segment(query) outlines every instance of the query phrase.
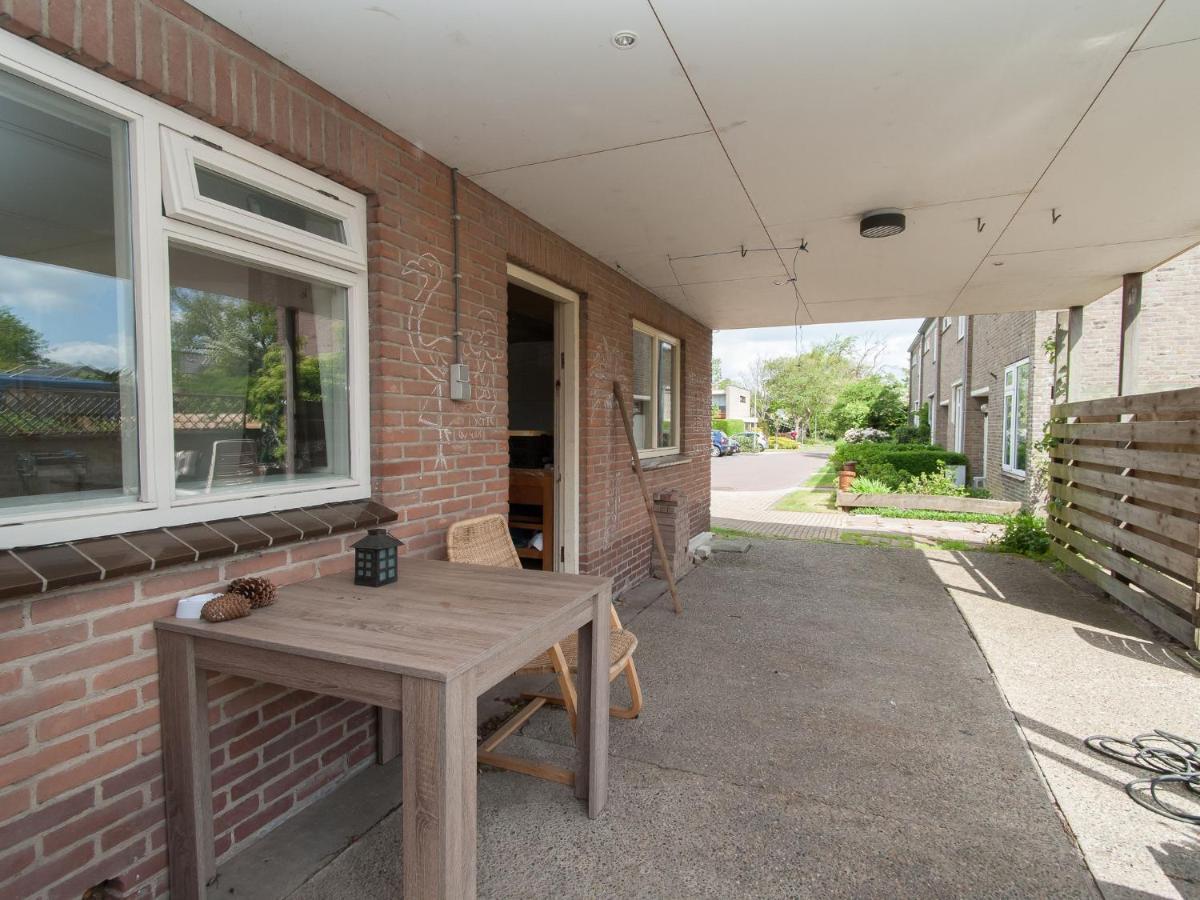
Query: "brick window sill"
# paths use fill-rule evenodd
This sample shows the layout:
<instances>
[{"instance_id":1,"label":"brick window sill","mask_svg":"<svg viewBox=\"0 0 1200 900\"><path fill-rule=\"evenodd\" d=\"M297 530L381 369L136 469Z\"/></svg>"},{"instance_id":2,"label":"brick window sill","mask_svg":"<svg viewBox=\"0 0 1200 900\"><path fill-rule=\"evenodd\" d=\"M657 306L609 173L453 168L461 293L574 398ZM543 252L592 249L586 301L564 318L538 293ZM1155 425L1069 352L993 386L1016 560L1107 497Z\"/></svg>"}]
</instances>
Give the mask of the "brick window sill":
<instances>
[{"instance_id":1,"label":"brick window sill","mask_svg":"<svg viewBox=\"0 0 1200 900\"><path fill-rule=\"evenodd\" d=\"M37 547L0 551L0 600L26 596L194 563L203 560L228 556L381 525L398 520L398 513L370 499L321 505Z\"/></svg>"}]
</instances>

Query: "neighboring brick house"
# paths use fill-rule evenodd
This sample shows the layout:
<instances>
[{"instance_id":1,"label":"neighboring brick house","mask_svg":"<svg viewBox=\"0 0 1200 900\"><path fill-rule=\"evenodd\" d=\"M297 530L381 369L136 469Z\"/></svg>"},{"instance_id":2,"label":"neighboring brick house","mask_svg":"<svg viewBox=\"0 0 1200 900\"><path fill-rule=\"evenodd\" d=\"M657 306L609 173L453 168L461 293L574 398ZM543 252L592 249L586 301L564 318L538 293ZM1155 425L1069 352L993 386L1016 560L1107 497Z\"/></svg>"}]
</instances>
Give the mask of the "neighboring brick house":
<instances>
[{"instance_id":1,"label":"neighboring brick house","mask_svg":"<svg viewBox=\"0 0 1200 900\"><path fill-rule=\"evenodd\" d=\"M508 511L509 436L505 325L512 279L574 298L578 311L578 571L612 576L620 593L649 574L649 526L612 394L614 378L630 388L650 377L635 365L634 342L659 341L661 396L676 398L643 436L651 491L682 491L693 533L709 524L710 330L464 178L458 181L462 261L460 330L473 396L452 401L447 378L455 349L451 169L180 0L115 0L105 3L0 4L0 117L20 118L20 134L44 134L47 155L77 143L87 171L62 163L48 175L35 154L4 153L5 182L65 193L53 216L79 218L58 234L50 217L5 238L0 261L78 272L120 339L100 346L108 331L81 321L69 371L35 366L42 355L67 355L65 342L50 346L30 327L24 356L2 366L26 386L53 378L60 394L95 401L86 414L30 417L78 440L100 420L113 425L88 451L4 449L21 459L2 508L0 565L0 897L79 896L96 884L144 898L167 890L153 619L172 613L180 596L218 588L237 575L264 574L280 585L347 570L361 529L382 522L416 555L444 556L446 527L459 518ZM209 685L216 849L221 858L322 795L373 759L374 710L357 704L222 676ZM253 411L214 406L213 384L236 382L234 366L212 376L226 350L210 333L197 341L171 331L203 302L211 320L260 329L254 366L276 373L254 385L275 393ZM21 519L31 483L40 494L94 488L103 503L85 518L66 520L43 505ZM270 422L284 385L305 414ZM205 431L204 451L169 451L174 440ZM211 495L221 497L215 520L194 513ZM172 380L197 383L185 405ZM250 498L244 485L269 480L272 489ZM149 330L127 324L132 314L148 317ZM296 228L314 235L311 243L295 242ZM172 489L193 504L176 509Z\"/></svg>"},{"instance_id":2,"label":"neighboring brick house","mask_svg":"<svg viewBox=\"0 0 1200 900\"><path fill-rule=\"evenodd\" d=\"M1034 507L1044 502L1046 486L1037 463L1035 446L1050 414L1054 375L1046 345L1056 336L1057 312L1041 311L924 320L910 348L909 401L915 418L921 404L931 403L932 442L963 451L969 458L969 476L983 484L995 498L1016 500ZM1200 324L1196 324L1195 312L1200 306L1200 248L1194 248L1144 274L1137 351L1133 364L1136 393L1200 385ZM1121 291L1117 290L1084 307L1082 332L1070 377L1071 400L1116 396L1120 337ZM955 424L959 384L963 406L961 435Z\"/></svg>"}]
</instances>

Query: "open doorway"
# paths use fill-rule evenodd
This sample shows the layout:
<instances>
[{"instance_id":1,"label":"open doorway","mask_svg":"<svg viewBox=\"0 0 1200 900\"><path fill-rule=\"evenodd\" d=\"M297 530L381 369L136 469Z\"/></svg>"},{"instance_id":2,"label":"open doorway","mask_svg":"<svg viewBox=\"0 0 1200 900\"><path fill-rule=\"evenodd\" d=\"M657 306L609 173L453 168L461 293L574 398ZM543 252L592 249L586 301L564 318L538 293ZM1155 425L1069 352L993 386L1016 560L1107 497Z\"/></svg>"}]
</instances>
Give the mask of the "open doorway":
<instances>
[{"instance_id":1,"label":"open doorway","mask_svg":"<svg viewBox=\"0 0 1200 900\"><path fill-rule=\"evenodd\" d=\"M509 498L509 524L523 567L570 572L578 572L578 295L533 273L510 265L508 290Z\"/></svg>"}]
</instances>

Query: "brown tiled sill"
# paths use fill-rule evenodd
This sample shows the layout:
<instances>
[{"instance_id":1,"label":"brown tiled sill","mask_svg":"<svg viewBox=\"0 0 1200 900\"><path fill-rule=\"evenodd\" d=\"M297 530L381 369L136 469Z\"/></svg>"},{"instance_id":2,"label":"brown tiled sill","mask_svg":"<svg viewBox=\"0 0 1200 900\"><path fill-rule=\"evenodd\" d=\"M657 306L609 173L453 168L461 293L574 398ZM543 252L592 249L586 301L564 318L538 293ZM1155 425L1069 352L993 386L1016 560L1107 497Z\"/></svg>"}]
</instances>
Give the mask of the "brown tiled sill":
<instances>
[{"instance_id":1,"label":"brown tiled sill","mask_svg":"<svg viewBox=\"0 0 1200 900\"><path fill-rule=\"evenodd\" d=\"M147 572L207 559L300 542L310 538L346 532L396 521L397 513L376 501L360 500L104 537L49 546L0 551L0 599L29 595Z\"/></svg>"}]
</instances>

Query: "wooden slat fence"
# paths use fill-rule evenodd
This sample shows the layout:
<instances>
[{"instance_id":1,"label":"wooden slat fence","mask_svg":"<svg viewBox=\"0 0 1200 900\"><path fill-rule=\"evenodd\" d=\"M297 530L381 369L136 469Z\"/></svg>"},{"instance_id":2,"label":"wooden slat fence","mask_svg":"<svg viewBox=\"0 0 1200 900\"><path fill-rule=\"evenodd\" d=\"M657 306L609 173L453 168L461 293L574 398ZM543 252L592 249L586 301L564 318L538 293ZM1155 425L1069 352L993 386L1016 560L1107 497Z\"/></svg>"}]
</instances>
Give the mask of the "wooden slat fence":
<instances>
[{"instance_id":1,"label":"wooden slat fence","mask_svg":"<svg viewBox=\"0 0 1200 900\"><path fill-rule=\"evenodd\" d=\"M1054 555L1102 589L1190 647L1200 647L1200 388L1068 403L1053 407L1050 434L1057 442L1050 452L1049 528Z\"/></svg>"}]
</instances>

